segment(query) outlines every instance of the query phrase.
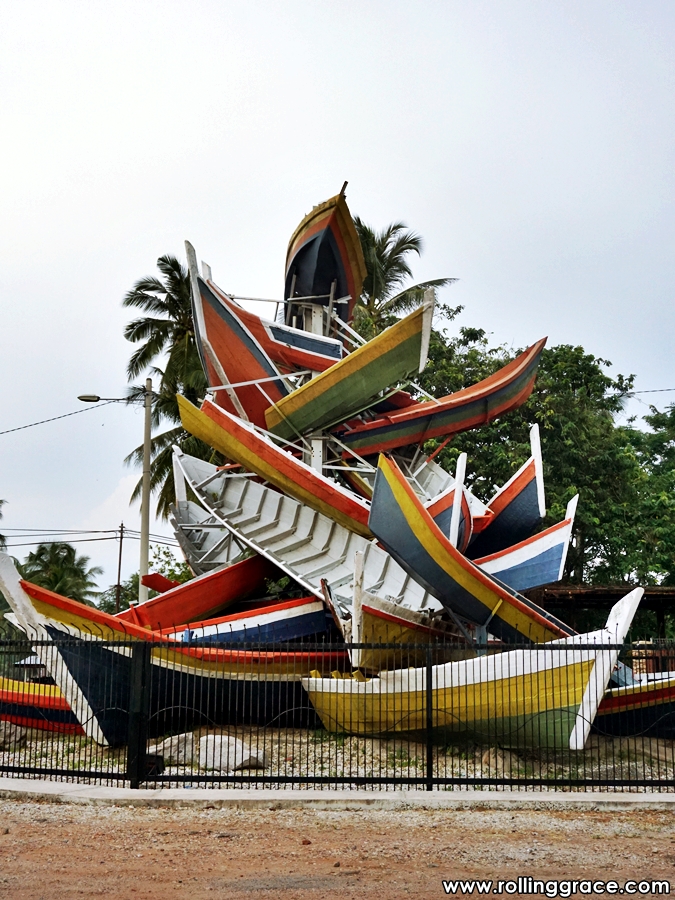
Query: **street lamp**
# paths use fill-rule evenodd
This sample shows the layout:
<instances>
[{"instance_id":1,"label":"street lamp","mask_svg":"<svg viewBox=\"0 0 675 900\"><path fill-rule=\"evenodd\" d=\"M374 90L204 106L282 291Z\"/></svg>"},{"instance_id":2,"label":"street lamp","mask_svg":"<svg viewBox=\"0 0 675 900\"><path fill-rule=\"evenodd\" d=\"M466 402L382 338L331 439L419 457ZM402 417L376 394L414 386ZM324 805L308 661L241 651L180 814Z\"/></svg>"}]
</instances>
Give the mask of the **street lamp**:
<instances>
[{"instance_id":1,"label":"street lamp","mask_svg":"<svg viewBox=\"0 0 675 900\"><path fill-rule=\"evenodd\" d=\"M149 557L150 491L151 430L152 384L152 380L148 377L145 382L144 397L144 410L143 474L142 479L141 512L140 561L139 576L139 591L138 602L142 603L148 600L148 588L143 583L143 577L148 574ZM123 401L128 398L105 398L92 394L85 394L77 396L80 401L97 403L101 401Z\"/></svg>"}]
</instances>

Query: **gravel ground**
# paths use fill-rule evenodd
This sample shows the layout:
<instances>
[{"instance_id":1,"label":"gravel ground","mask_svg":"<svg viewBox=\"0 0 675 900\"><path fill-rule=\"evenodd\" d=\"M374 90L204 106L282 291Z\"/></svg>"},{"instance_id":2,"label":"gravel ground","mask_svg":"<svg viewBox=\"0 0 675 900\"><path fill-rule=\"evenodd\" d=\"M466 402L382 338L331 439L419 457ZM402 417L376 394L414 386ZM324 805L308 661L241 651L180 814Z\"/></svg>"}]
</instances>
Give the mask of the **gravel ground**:
<instances>
[{"instance_id":1,"label":"gravel ground","mask_svg":"<svg viewBox=\"0 0 675 900\"><path fill-rule=\"evenodd\" d=\"M441 879L468 878L515 879L519 876L564 879L669 879L675 875L675 821L670 813L651 811L376 811L350 812L302 810L270 811L140 809L30 803L0 801L0 898L39 900L107 895L117 898L239 898L251 893L261 898L344 898L348 900L391 900L404 897L436 898L446 896Z\"/></svg>"},{"instance_id":2,"label":"gravel ground","mask_svg":"<svg viewBox=\"0 0 675 900\"><path fill-rule=\"evenodd\" d=\"M512 751L475 743L434 748L434 772L438 777L471 778L509 777L515 779L539 778L549 780L558 786L573 778L637 782L675 779L675 742L643 738L609 738L590 736L585 752ZM424 744L397 738L383 739L333 735L320 731L240 728L229 732L266 757L265 774L291 776L306 775L352 777L423 778L426 770L426 748ZM124 772L126 765L125 749L108 751L88 739L30 730L25 745L0 753L0 765L98 771L105 778L106 773ZM216 770L200 770L199 765L172 766L167 759L166 775L227 774ZM196 744L205 733L221 733L213 728L194 732Z\"/></svg>"}]
</instances>

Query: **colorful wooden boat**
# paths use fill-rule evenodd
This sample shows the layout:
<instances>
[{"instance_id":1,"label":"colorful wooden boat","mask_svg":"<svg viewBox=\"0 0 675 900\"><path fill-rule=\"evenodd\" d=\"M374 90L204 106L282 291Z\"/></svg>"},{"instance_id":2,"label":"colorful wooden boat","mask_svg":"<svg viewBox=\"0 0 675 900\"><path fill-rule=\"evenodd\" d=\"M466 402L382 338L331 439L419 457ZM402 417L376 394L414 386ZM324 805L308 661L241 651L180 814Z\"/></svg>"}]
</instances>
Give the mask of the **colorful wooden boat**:
<instances>
[{"instance_id":1,"label":"colorful wooden boat","mask_svg":"<svg viewBox=\"0 0 675 900\"><path fill-rule=\"evenodd\" d=\"M564 520L534 536L496 553L473 560L474 564L487 573L517 591L522 591L560 580L563 576L569 544L571 540L578 494L568 504Z\"/></svg>"},{"instance_id":2,"label":"colorful wooden boat","mask_svg":"<svg viewBox=\"0 0 675 900\"><path fill-rule=\"evenodd\" d=\"M603 698L593 725L593 732L603 736L627 736L638 735L642 737L658 738L671 741L675 739L675 672L664 672L656 675L638 676L633 683L622 686L611 686Z\"/></svg>"},{"instance_id":3,"label":"colorful wooden boat","mask_svg":"<svg viewBox=\"0 0 675 900\"><path fill-rule=\"evenodd\" d=\"M313 596L303 598L273 602L252 610L202 621L188 621L182 628L163 629L162 634L166 639L192 643L216 642L220 644L224 643L245 642L268 643L287 642L314 635L319 636L327 631L327 612L322 601Z\"/></svg>"},{"instance_id":4,"label":"colorful wooden boat","mask_svg":"<svg viewBox=\"0 0 675 900\"><path fill-rule=\"evenodd\" d=\"M542 461L538 425L533 425L530 431L532 455L504 486L498 490L487 506L493 516L488 525L474 538L466 554L472 559L496 553L530 537L543 521L546 512L545 503Z\"/></svg>"},{"instance_id":5,"label":"colorful wooden boat","mask_svg":"<svg viewBox=\"0 0 675 900\"><path fill-rule=\"evenodd\" d=\"M452 612L488 629L491 634L506 642L522 641L545 642L573 634L572 630L561 621L483 571L460 553L438 527L422 504L393 460L381 455L376 478L369 520L370 528L391 556L420 584Z\"/></svg>"},{"instance_id":6,"label":"colorful wooden boat","mask_svg":"<svg viewBox=\"0 0 675 900\"><path fill-rule=\"evenodd\" d=\"M268 430L283 438L291 440L304 433L340 423L353 417L376 402L382 392L406 380L415 373L421 372L426 363L434 304L430 299L412 313L288 395L269 404L265 416Z\"/></svg>"},{"instance_id":7,"label":"colorful wooden boat","mask_svg":"<svg viewBox=\"0 0 675 900\"><path fill-rule=\"evenodd\" d=\"M604 630L563 639L545 648L516 650L433 666L431 674L433 737L442 743L459 735L471 737L484 744L521 748L526 746L583 749L619 654L618 648L628 631L643 592L639 587L614 605ZM326 730L365 736L395 735L424 736L427 724L427 667L382 673L379 678L311 677L302 681Z\"/></svg>"},{"instance_id":8,"label":"colorful wooden boat","mask_svg":"<svg viewBox=\"0 0 675 900\"><path fill-rule=\"evenodd\" d=\"M261 651L167 642L161 635L21 580L10 557L0 552L0 588L25 631L34 639L47 642L40 650L40 657L88 737L102 744L119 745L127 742L132 658L138 643L150 644L150 737L178 729L187 730L202 724L217 725L247 724L304 727L316 721L299 679L317 667L327 673L348 666L348 655L343 651Z\"/></svg>"},{"instance_id":9,"label":"colorful wooden boat","mask_svg":"<svg viewBox=\"0 0 675 900\"><path fill-rule=\"evenodd\" d=\"M266 581L275 577L278 570L269 561L257 556L250 556L179 585L142 604L135 605L117 614L115 618L152 630L162 630L188 622L212 617L221 612L235 601L246 598L257 592L264 592Z\"/></svg>"},{"instance_id":10,"label":"colorful wooden boat","mask_svg":"<svg viewBox=\"0 0 675 900\"><path fill-rule=\"evenodd\" d=\"M345 322L351 321L354 304L360 296L364 279L367 273L360 241L344 196L345 184L341 193L315 207L301 222L292 235L288 247L286 260L285 293L287 308L286 321L292 324L292 317L302 315L302 308L292 301L296 298L315 298L329 308L332 294L333 308Z\"/></svg>"},{"instance_id":11,"label":"colorful wooden boat","mask_svg":"<svg viewBox=\"0 0 675 900\"><path fill-rule=\"evenodd\" d=\"M418 403L373 419L339 433L340 440L351 450L363 457L413 444L420 444L432 438L444 437L483 425L518 407L527 400L533 388L538 364L546 339L542 339L497 372L477 384L440 399ZM345 450L346 459L350 454Z\"/></svg>"},{"instance_id":12,"label":"colorful wooden boat","mask_svg":"<svg viewBox=\"0 0 675 900\"><path fill-rule=\"evenodd\" d=\"M291 374L301 371L322 372L329 368L342 358L344 354L342 343L336 339L312 333L280 323L268 321L245 309L210 280L206 280L208 287L252 335L269 358L282 372Z\"/></svg>"},{"instance_id":13,"label":"colorful wooden boat","mask_svg":"<svg viewBox=\"0 0 675 900\"><path fill-rule=\"evenodd\" d=\"M55 685L28 682L0 677L0 721L6 721L27 728L73 735L83 735L84 731L59 688Z\"/></svg>"},{"instance_id":14,"label":"colorful wooden boat","mask_svg":"<svg viewBox=\"0 0 675 900\"><path fill-rule=\"evenodd\" d=\"M186 248L190 273L195 334L202 364L217 403L244 419L265 427L265 410L288 394L289 390L279 372L255 338L242 322L214 293L198 273L194 248L186 241Z\"/></svg>"},{"instance_id":15,"label":"colorful wooden boat","mask_svg":"<svg viewBox=\"0 0 675 900\"><path fill-rule=\"evenodd\" d=\"M226 411L207 400L202 405L201 410L179 395L178 401L183 427L192 434L276 487L352 531L365 536L370 536L368 525L368 504L363 500L277 446L272 441Z\"/></svg>"}]
</instances>

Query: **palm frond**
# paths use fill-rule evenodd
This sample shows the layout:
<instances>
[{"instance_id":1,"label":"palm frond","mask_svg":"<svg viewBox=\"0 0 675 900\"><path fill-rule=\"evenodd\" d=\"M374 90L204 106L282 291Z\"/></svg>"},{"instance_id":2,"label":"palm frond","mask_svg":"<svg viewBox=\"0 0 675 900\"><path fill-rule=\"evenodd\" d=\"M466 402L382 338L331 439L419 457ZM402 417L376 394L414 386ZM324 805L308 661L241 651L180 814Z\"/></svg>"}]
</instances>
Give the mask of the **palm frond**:
<instances>
[{"instance_id":1,"label":"palm frond","mask_svg":"<svg viewBox=\"0 0 675 900\"><path fill-rule=\"evenodd\" d=\"M384 313L395 314L401 312L406 312L417 307L423 302L425 292L430 288L434 288L445 286L460 280L456 278L442 278L427 281L416 284L406 288L381 304L380 308Z\"/></svg>"}]
</instances>

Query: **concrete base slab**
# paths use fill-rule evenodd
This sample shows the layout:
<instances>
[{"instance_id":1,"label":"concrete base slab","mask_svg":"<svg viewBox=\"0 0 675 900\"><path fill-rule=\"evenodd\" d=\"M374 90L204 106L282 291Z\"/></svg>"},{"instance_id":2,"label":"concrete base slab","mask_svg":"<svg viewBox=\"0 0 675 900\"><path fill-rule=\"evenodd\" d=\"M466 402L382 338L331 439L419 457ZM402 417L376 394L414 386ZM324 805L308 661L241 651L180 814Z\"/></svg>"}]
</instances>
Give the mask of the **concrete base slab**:
<instances>
[{"instance_id":1,"label":"concrete base slab","mask_svg":"<svg viewBox=\"0 0 675 900\"><path fill-rule=\"evenodd\" d=\"M675 794L602 792L592 793L474 790L424 792L417 790L381 791L351 790L228 789L176 788L133 790L129 788L96 786L59 782L11 778L0 778L0 799L7 800L157 808L253 808L274 810L303 808L352 811L369 809L386 810L422 809L431 810L490 809L586 809L628 809L675 810Z\"/></svg>"}]
</instances>

